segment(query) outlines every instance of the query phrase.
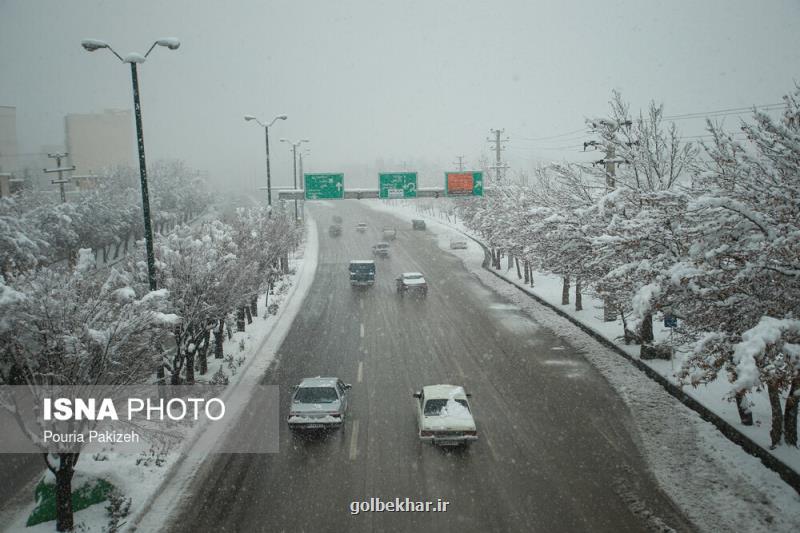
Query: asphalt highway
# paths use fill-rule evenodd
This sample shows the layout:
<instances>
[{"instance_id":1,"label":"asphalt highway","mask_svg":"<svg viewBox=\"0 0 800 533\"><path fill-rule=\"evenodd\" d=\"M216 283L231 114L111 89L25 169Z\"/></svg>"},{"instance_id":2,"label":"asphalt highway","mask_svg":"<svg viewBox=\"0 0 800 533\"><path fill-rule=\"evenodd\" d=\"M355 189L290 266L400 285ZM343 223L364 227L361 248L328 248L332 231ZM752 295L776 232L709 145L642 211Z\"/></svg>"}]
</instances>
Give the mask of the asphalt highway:
<instances>
[{"instance_id":1,"label":"asphalt highway","mask_svg":"<svg viewBox=\"0 0 800 533\"><path fill-rule=\"evenodd\" d=\"M309 294L263 382L281 386L281 418L285 420L291 386L310 376L336 376L353 385L347 422L343 430L314 438L296 438L282 423L279 454L217 454L204 463L165 529L172 532L433 531L485 532L490 531L550 532L569 531L641 532L667 527L681 532L695 529L657 486L642 459L627 408L603 378L567 340L545 329L487 288L467 271L456 254L441 250L430 231L412 231L411 225L348 200L306 206L318 226L320 241L318 270ZM467 449L441 449L417 440L412 391L436 382L463 385L470 394L480 440ZM397 226L398 232L388 259L377 259L377 282L372 288L356 289L349 286L347 264L352 259L371 259L371 246L381 240L382 226ZM449 502L445 512L350 513L350 503L374 498ZM393 280L402 271L422 271L430 285L427 299L399 298ZM330 237L327 230L335 214L344 218L341 237ZM242 417L235 433L246 434L259 425L247 422L252 413ZM354 231L360 220L370 225L364 234Z\"/></svg>"}]
</instances>

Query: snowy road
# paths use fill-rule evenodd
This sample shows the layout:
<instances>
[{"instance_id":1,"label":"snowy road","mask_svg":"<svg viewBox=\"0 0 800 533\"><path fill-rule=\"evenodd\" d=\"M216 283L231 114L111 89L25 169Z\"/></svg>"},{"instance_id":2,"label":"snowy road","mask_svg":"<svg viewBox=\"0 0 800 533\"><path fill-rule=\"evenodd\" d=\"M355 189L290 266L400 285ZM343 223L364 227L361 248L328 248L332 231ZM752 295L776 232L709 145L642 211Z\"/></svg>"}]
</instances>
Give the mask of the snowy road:
<instances>
[{"instance_id":1,"label":"snowy road","mask_svg":"<svg viewBox=\"0 0 800 533\"><path fill-rule=\"evenodd\" d=\"M308 206L319 224L320 252L316 278L305 303L264 382L282 386L282 416L288 409L289 388L307 376L336 375L353 384L350 413L345 430L324 439L297 440L282 426L280 453L267 455L223 455L209 458L166 529L172 531L644 531L666 525L679 531L694 530L650 478L641 458L628 411L599 373L564 339L543 328L489 290L465 270L459 259L440 250L429 232L414 231L396 219L349 202ZM411 392L432 382L464 385L470 393L481 439L468 450L450 452L417 442ZM371 258L371 246L380 240L380 227L398 226L389 259L378 259L376 286L359 292L348 285L347 261ZM450 501L446 513L349 513L350 502L373 498ZM394 290L394 277L402 271L423 271L430 286L428 300L399 299ZM344 217L342 237L330 238L326 232L334 214ZM260 426L244 418L237 429L239 435ZM371 228L363 235L354 231L355 223L365 220Z\"/></svg>"}]
</instances>

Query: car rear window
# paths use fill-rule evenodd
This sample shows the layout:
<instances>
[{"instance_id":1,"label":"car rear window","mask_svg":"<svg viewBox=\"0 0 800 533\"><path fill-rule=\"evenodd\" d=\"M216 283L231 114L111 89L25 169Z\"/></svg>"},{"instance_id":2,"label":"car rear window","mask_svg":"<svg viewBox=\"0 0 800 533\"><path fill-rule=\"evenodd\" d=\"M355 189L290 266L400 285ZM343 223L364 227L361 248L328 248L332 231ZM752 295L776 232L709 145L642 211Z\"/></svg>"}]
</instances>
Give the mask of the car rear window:
<instances>
[{"instance_id":1,"label":"car rear window","mask_svg":"<svg viewBox=\"0 0 800 533\"><path fill-rule=\"evenodd\" d=\"M424 416L439 416L446 413L442 413L449 400L447 399L431 399L426 402L424 409ZM457 402L469 411L468 405L466 401L461 399L455 399L456 403Z\"/></svg>"},{"instance_id":2,"label":"car rear window","mask_svg":"<svg viewBox=\"0 0 800 533\"><path fill-rule=\"evenodd\" d=\"M303 387L298 389L294 399L295 402L304 403L331 403L338 400L338 396L334 387Z\"/></svg>"}]
</instances>

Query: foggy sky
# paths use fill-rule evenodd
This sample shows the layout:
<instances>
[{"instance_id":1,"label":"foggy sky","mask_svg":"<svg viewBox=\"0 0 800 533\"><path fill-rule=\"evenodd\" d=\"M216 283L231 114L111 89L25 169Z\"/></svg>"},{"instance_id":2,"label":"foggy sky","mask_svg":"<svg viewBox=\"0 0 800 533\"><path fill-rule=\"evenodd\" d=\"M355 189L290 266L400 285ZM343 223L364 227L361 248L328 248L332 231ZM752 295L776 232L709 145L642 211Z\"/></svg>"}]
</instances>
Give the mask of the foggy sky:
<instances>
[{"instance_id":1,"label":"foggy sky","mask_svg":"<svg viewBox=\"0 0 800 533\"><path fill-rule=\"evenodd\" d=\"M422 170L420 186L441 185L441 173L452 168L458 154L473 168L481 155L493 155L486 140L490 128L503 128L510 141L504 156L516 171L530 169L536 162L553 160L584 161L597 158L579 149L586 137L581 132L552 139L530 140L581 130L585 118L607 114L612 89L618 89L636 112L652 99L664 103L668 115L774 103L793 88L800 63L800 4L796 1L558 1L434 1L316 0L208 2L202 1L74 1L0 0L0 105L16 105L19 152L38 152L42 145L64 144L64 114L132 108L130 70L106 50L88 53L79 46L83 38L105 39L121 54L144 52L157 38L175 36L182 40L179 51L157 48L139 69L148 160L177 158L222 180L251 187L264 184L264 130L242 119L248 113L267 120L284 112L290 119L271 128L273 183L282 186L291 182L291 155L279 137L310 139L305 171L346 171L346 185L374 186L378 178L365 172L406 168ZM702 134L702 119L678 122L685 135ZM726 125L736 128L737 117L726 117Z\"/></svg>"}]
</instances>

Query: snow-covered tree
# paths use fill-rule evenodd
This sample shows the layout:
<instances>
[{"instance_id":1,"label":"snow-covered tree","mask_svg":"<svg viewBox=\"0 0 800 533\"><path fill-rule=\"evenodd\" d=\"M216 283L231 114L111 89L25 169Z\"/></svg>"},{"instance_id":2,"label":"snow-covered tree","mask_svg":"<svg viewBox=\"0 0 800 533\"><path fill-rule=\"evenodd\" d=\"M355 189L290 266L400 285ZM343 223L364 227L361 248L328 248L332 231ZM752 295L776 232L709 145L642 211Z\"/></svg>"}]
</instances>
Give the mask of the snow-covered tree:
<instances>
[{"instance_id":1,"label":"snow-covered tree","mask_svg":"<svg viewBox=\"0 0 800 533\"><path fill-rule=\"evenodd\" d=\"M683 374L693 383L712 381L723 368L733 384L733 394L738 395L758 387L766 387L773 411L771 436L773 445L779 445L785 430L787 443L797 445L796 427L800 369L796 346L800 339L795 324L800 313L800 142L800 88L785 97L786 107L781 121L755 110L752 123L743 124L742 129L747 135L747 141L737 142L717 125L708 124L713 140L706 150L710 160L696 175L688 208L692 221L689 237L691 244L686 258L672 267L667 293L668 303L675 306L686 319L682 329L687 338L699 340L694 354L686 363ZM787 392L785 414L781 412L780 396Z\"/></svg>"},{"instance_id":2,"label":"snow-covered tree","mask_svg":"<svg viewBox=\"0 0 800 533\"><path fill-rule=\"evenodd\" d=\"M0 384L27 385L39 406L52 386L74 386L93 385L124 386L148 381L155 366L151 341L154 332L175 323L178 317L159 311L167 292L163 291L136 293L132 277L113 268L100 277L92 269L94 260L90 250L82 249L79 255L76 268L70 272L46 267L26 272L0 284L0 341L2 345L0 371ZM56 477L57 530L62 531L72 530L71 481L80 454L74 451L75 442L63 451L44 454L46 464ZM37 417L14 416L22 430L37 444L43 432Z\"/></svg>"},{"instance_id":3,"label":"snow-covered tree","mask_svg":"<svg viewBox=\"0 0 800 533\"><path fill-rule=\"evenodd\" d=\"M667 268L682 257L688 244L683 237L681 219L687 200L679 185L688 181L688 174L696 160L697 150L692 144L681 141L675 124L664 125L663 106L651 102L646 114L641 113L634 119L619 93L614 92L611 102L610 118L589 121L589 126L598 136L607 156L606 163L619 167L613 176L607 176L608 194L600 202L600 211L597 223L604 224L600 234L594 238L593 247L596 259L607 269L607 273L595 283L595 289L602 298L615 303L624 320L630 316L630 323L624 326L626 340L634 339L642 343L644 351L653 340L652 321L660 280Z\"/></svg>"}]
</instances>

